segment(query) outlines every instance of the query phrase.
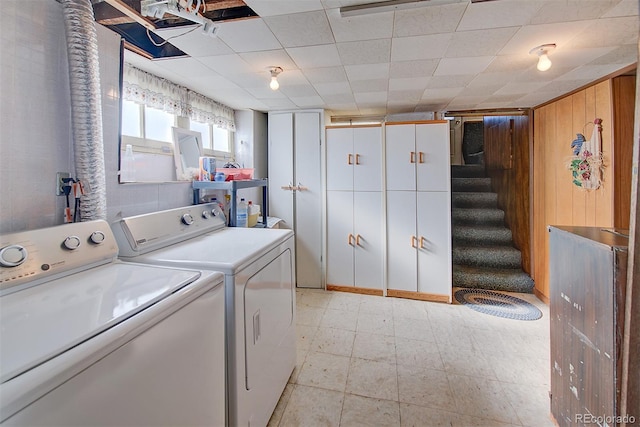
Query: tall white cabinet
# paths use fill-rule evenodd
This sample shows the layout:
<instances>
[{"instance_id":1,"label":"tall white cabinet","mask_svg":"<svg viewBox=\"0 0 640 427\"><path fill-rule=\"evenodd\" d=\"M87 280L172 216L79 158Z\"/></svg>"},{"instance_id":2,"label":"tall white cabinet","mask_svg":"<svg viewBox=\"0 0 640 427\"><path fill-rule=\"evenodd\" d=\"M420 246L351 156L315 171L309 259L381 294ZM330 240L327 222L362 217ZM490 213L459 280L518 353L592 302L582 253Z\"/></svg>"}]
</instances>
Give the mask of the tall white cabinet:
<instances>
[{"instance_id":1,"label":"tall white cabinet","mask_svg":"<svg viewBox=\"0 0 640 427\"><path fill-rule=\"evenodd\" d=\"M449 126L447 121L434 121L426 123L387 123L385 127L385 139L387 219L387 295L450 302L452 282L451 241L451 211L449 149Z\"/></svg>"},{"instance_id":2,"label":"tall white cabinet","mask_svg":"<svg viewBox=\"0 0 640 427\"><path fill-rule=\"evenodd\" d=\"M327 289L338 289L346 287L358 288L360 292L382 295L384 284L384 247L382 151L382 134L381 125L368 127L337 127L327 128L326 136L327 160Z\"/></svg>"},{"instance_id":3,"label":"tall white cabinet","mask_svg":"<svg viewBox=\"0 0 640 427\"><path fill-rule=\"evenodd\" d=\"M269 112L269 158L268 162L269 176L269 215L283 219L281 226L295 231L296 259L296 278L298 287L322 288L322 246L323 248L321 151L324 128L324 113L318 109L310 111L282 112Z\"/></svg>"}]
</instances>

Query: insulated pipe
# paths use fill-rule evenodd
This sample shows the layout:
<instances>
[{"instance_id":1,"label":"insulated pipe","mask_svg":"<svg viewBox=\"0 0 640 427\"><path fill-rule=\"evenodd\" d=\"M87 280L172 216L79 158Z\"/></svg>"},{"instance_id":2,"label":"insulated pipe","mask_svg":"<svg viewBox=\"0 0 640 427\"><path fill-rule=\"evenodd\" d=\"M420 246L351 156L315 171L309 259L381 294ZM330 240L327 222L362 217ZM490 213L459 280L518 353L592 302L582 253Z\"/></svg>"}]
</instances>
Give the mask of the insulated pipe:
<instances>
[{"instance_id":1,"label":"insulated pipe","mask_svg":"<svg viewBox=\"0 0 640 427\"><path fill-rule=\"evenodd\" d=\"M106 221L106 186L102 119L102 109L97 37L91 0L57 0L63 7L67 43L71 99L71 115L76 175L85 185L85 194L81 200L81 217L83 221L102 219Z\"/></svg>"}]
</instances>

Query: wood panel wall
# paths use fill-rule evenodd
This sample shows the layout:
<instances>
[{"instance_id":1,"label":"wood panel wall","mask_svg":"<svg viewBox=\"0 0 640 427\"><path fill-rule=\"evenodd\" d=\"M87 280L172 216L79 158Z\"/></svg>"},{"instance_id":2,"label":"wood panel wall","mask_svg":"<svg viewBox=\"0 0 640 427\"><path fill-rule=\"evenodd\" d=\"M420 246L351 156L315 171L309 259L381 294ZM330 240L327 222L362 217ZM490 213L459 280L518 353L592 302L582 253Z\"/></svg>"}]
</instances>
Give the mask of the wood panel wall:
<instances>
[{"instance_id":1,"label":"wood panel wall","mask_svg":"<svg viewBox=\"0 0 640 427\"><path fill-rule=\"evenodd\" d=\"M530 156L529 127L530 121L528 116L488 116L484 118L485 162L487 173L492 179L492 188L498 195L498 206L505 211L505 222L512 232L514 244L522 253L522 267L525 272L531 274L530 191Z\"/></svg>"},{"instance_id":2,"label":"wood panel wall","mask_svg":"<svg viewBox=\"0 0 640 427\"><path fill-rule=\"evenodd\" d=\"M614 137L616 148L614 152L615 176L614 204L615 208L614 215L614 226L623 229L629 229L630 209L630 201L632 174L634 115L636 80L636 76L621 76L613 79Z\"/></svg>"},{"instance_id":3,"label":"wood panel wall","mask_svg":"<svg viewBox=\"0 0 640 427\"><path fill-rule=\"evenodd\" d=\"M549 292L548 257L548 225L613 227L616 222L625 223L622 218L629 216L628 200L625 204L620 201L630 199L630 190L623 180L629 182L630 170L630 155L625 153L630 152L634 138L618 139L622 128L627 127L633 128L633 115L627 119L617 113L622 104L633 111L635 98L615 94L615 88L628 92L628 82L616 82L616 78L604 81L534 110L533 165L533 276L535 283L535 293L544 300L548 300ZM591 138L594 118L602 118L602 150L606 166L603 176L603 185L596 191L586 191L572 184L571 174L566 165L572 153L570 145L577 133L582 133L586 139ZM630 120L626 124L619 120Z\"/></svg>"}]
</instances>

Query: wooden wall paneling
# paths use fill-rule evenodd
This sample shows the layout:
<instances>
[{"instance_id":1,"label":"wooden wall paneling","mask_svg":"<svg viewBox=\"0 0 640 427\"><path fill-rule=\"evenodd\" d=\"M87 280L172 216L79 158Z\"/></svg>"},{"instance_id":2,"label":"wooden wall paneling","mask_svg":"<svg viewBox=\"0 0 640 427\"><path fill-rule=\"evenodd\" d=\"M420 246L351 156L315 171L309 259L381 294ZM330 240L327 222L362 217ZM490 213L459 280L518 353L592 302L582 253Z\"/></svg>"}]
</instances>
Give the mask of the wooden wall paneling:
<instances>
[{"instance_id":1,"label":"wooden wall paneling","mask_svg":"<svg viewBox=\"0 0 640 427\"><path fill-rule=\"evenodd\" d=\"M574 184L572 182L571 171L565 166L569 158L572 153L570 145L575 136L573 125L573 107L572 99L569 97L557 101L557 124L554 144L556 179L556 199L557 209L556 222L548 225L569 225L573 223L573 201L572 196Z\"/></svg>"},{"instance_id":2,"label":"wooden wall paneling","mask_svg":"<svg viewBox=\"0 0 640 427\"><path fill-rule=\"evenodd\" d=\"M621 76L613 79L613 101L614 115L613 138L614 150L612 164L614 171L614 226L623 229L629 229L630 205L632 170L633 140L633 127L636 85L634 76Z\"/></svg>"},{"instance_id":3,"label":"wooden wall paneling","mask_svg":"<svg viewBox=\"0 0 640 427\"><path fill-rule=\"evenodd\" d=\"M586 109L586 91L581 91L571 96L573 111L573 119L572 128L575 133L582 133L587 139L586 130L583 130L585 123L588 123ZM585 191L574 185L572 185L573 213L573 225L586 226L587 222L586 217L587 195Z\"/></svg>"},{"instance_id":4,"label":"wooden wall paneling","mask_svg":"<svg viewBox=\"0 0 640 427\"><path fill-rule=\"evenodd\" d=\"M592 191L595 195L595 225L609 227L613 226L614 198L613 161L614 148L612 144L613 138L613 134L612 130L614 125L612 110L612 87L611 80L607 80L598 84L594 87L595 95L595 101L594 105L595 111L593 116L589 121L593 121L596 117L603 118L602 131L602 150L605 160L606 167L603 173L603 185L596 191ZM593 125L589 125L589 135L593 130Z\"/></svg>"},{"instance_id":5,"label":"wooden wall paneling","mask_svg":"<svg viewBox=\"0 0 640 427\"><path fill-rule=\"evenodd\" d=\"M549 296L549 277L548 260L549 246L548 235L545 228L550 224L556 224L556 191L555 187L556 181L556 168L555 155L556 151L554 142L556 133L557 121L557 104L552 104L547 107L547 122L545 128L544 142L545 146L545 177L544 175L545 198L543 207L544 211L544 222L540 231L544 234L544 244L543 248L544 258L544 265L543 294Z\"/></svg>"},{"instance_id":6,"label":"wooden wall paneling","mask_svg":"<svg viewBox=\"0 0 640 427\"><path fill-rule=\"evenodd\" d=\"M531 274L532 270L531 259L531 234L530 211L531 192L530 181L530 171L531 165L529 129L530 121L528 116L510 117L510 122L513 129L513 165L512 174L517 187L514 192L514 210L516 213L515 227L517 232L513 235L516 246L520 249L522 256L522 266L524 271Z\"/></svg>"},{"instance_id":7,"label":"wooden wall paneling","mask_svg":"<svg viewBox=\"0 0 640 427\"><path fill-rule=\"evenodd\" d=\"M534 111L533 116L534 127L533 134L533 213L533 243L534 261L533 276L536 292L541 292L544 280L544 261L543 242L544 234L539 232L544 221L542 208L545 197L544 190L544 156L543 131L546 115L546 108L540 108Z\"/></svg>"}]
</instances>

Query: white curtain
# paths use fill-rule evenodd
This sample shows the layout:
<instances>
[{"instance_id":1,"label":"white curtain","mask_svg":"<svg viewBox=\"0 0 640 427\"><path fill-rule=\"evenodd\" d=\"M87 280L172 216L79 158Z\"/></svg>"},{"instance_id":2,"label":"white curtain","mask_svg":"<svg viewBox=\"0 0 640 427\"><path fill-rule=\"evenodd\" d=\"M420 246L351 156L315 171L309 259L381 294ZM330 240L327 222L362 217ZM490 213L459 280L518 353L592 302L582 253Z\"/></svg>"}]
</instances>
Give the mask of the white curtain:
<instances>
[{"instance_id":1,"label":"white curtain","mask_svg":"<svg viewBox=\"0 0 640 427\"><path fill-rule=\"evenodd\" d=\"M165 111L179 116L188 117L192 120L213 125L231 131L235 131L234 110L198 93L176 84L166 79L154 75L125 63L123 77L123 98L127 100Z\"/></svg>"}]
</instances>

